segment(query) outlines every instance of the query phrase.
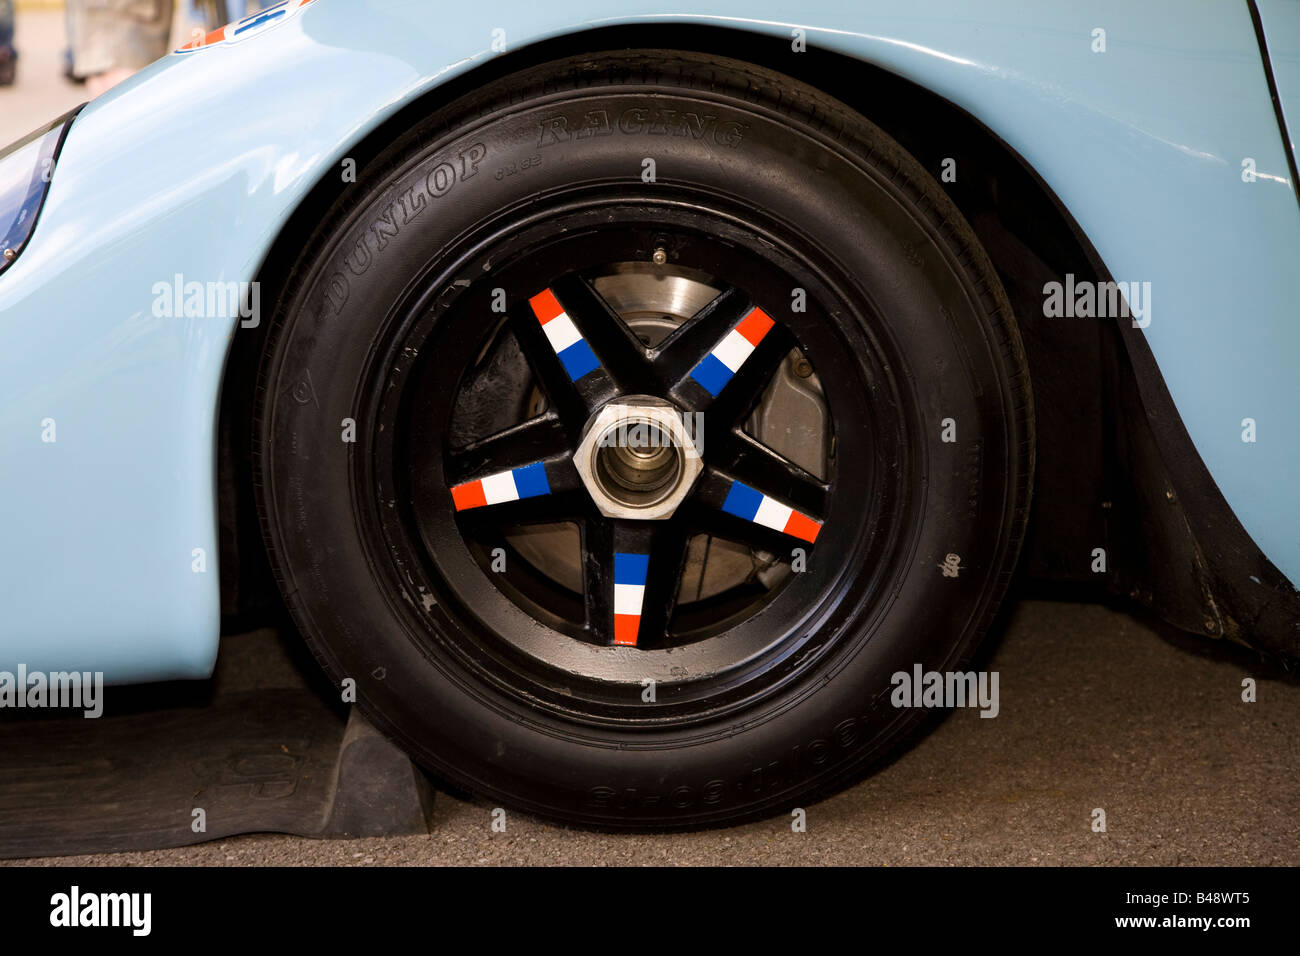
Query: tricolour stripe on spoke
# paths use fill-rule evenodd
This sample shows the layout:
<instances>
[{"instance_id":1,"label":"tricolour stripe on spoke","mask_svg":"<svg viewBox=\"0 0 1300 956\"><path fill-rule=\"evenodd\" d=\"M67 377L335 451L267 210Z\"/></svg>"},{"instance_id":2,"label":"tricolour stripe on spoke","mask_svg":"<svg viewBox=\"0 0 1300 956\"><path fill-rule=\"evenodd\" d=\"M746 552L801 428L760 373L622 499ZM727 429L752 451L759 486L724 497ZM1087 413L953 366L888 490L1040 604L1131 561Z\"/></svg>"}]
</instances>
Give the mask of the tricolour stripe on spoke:
<instances>
[{"instance_id":1,"label":"tricolour stripe on spoke","mask_svg":"<svg viewBox=\"0 0 1300 956\"><path fill-rule=\"evenodd\" d=\"M649 555L623 552L614 552L614 644L634 646L637 642L648 570Z\"/></svg>"},{"instance_id":2,"label":"tricolour stripe on spoke","mask_svg":"<svg viewBox=\"0 0 1300 956\"><path fill-rule=\"evenodd\" d=\"M821 528L820 522L739 481L734 481L722 506L724 511L811 543L815 541Z\"/></svg>"},{"instance_id":3,"label":"tricolour stripe on spoke","mask_svg":"<svg viewBox=\"0 0 1300 956\"><path fill-rule=\"evenodd\" d=\"M530 298L529 302L550 344L556 353L570 378L576 382L588 374L600 368L600 362L591 348L560 304L550 289L546 289Z\"/></svg>"},{"instance_id":4,"label":"tricolour stripe on spoke","mask_svg":"<svg viewBox=\"0 0 1300 956\"><path fill-rule=\"evenodd\" d=\"M730 331L717 344L692 370L691 377L714 397L718 396L773 326L773 320L759 308L754 308Z\"/></svg>"},{"instance_id":5,"label":"tricolour stripe on spoke","mask_svg":"<svg viewBox=\"0 0 1300 956\"><path fill-rule=\"evenodd\" d=\"M451 491L456 511L461 511L488 505L492 505L549 494L550 488L543 461L490 475L454 486Z\"/></svg>"}]
</instances>

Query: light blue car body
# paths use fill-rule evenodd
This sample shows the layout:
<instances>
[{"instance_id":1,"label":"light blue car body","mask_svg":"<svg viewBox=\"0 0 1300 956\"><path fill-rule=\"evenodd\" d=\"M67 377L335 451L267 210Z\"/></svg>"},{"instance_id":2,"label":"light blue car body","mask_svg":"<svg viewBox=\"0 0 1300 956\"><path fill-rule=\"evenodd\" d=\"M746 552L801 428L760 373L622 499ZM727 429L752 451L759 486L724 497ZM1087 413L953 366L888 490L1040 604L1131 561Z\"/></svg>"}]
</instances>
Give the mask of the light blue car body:
<instances>
[{"instance_id":1,"label":"light blue car body","mask_svg":"<svg viewBox=\"0 0 1300 956\"><path fill-rule=\"evenodd\" d=\"M1300 580L1300 510L1293 502L1300 455L1296 408L1300 313L1293 287L1300 261L1300 210L1247 3L1170 0L1070 3L945 0L694 0L688 5L642 0L553 0L547 4L434 4L423 0L316 0L280 25L241 42L168 56L82 110L67 136L35 234L0 282L0 669L100 670L113 682L206 677L215 662L219 628L214 436L225 364L240 319L155 317L155 285L179 275L202 281L251 281L290 214L322 177L337 175L350 147L406 103L500 53L545 39L614 24L660 22L705 24L785 37L805 29L809 56L828 48L898 74L969 111L1024 157L1065 204L1116 280L1151 282L1150 324L1143 330L1188 432L1223 495L1255 542L1293 584ZM1278 86L1294 130L1300 121L1300 3L1263 0L1259 13L1278 64ZM1256 442L1241 440L1246 418L1256 421ZM1095 29L1105 30L1105 52L1095 52ZM1254 160L1255 181L1242 178L1244 160Z\"/></svg>"}]
</instances>

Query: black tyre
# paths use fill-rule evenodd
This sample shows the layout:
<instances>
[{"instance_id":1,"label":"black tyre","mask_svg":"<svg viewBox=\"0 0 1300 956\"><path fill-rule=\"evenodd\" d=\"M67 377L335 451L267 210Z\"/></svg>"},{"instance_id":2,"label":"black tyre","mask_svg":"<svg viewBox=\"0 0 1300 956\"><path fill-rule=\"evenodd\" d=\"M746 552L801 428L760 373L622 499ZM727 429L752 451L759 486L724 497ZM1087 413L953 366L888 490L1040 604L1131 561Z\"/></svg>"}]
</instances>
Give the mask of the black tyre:
<instances>
[{"instance_id":1,"label":"black tyre","mask_svg":"<svg viewBox=\"0 0 1300 956\"><path fill-rule=\"evenodd\" d=\"M846 784L897 744L925 713L890 706L892 673L959 668L970 657L1005 588L1024 528L1032 470L1032 415L1025 363L1006 297L973 233L933 179L881 131L840 104L784 76L704 56L655 51L575 57L496 82L432 117L365 170L309 246L274 323L260 381L256 474L267 541L286 598L305 636L334 680L354 679L362 711L436 773L493 801L550 817L608 827L698 827L788 810Z\"/></svg>"}]
</instances>

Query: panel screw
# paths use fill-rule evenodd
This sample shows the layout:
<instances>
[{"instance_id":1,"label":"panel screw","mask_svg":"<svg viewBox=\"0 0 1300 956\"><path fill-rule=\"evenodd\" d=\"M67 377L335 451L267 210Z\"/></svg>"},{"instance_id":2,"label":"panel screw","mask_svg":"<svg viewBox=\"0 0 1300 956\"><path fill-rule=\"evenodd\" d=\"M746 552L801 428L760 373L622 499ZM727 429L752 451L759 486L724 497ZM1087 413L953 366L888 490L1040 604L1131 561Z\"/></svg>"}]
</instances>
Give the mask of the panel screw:
<instances>
[{"instance_id":1,"label":"panel screw","mask_svg":"<svg viewBox=\"0 0 1300 956\"><path fill-rule=\"evenodd\" d=\"M652 260L655 265L660 266L665 265L668 259L667 254L664 248L660 247L656 248L652 256Z\"/></svg>"},{"instance_id":2,"label":"panel screw","mask_svg":"<svg viewBox=\"0 0 1300 956\"><path fill-rule=\"evenodd\" d=\"M11 261L16 258L17 253L14 249L10 248L6 248L3 252L4 259Z\"/></svg>"},{"instance_id":3,"label":"panel screw","mask_svg":"<svg viewBox=\"0 0 1300 956\"><path fill-rule=\"evenodd\" d=\"M805 359L800 359L795 362L794 370L796 375L801 378L807 378L811 376L813 370L811 364Z\"/></svg>"}]
</instances>

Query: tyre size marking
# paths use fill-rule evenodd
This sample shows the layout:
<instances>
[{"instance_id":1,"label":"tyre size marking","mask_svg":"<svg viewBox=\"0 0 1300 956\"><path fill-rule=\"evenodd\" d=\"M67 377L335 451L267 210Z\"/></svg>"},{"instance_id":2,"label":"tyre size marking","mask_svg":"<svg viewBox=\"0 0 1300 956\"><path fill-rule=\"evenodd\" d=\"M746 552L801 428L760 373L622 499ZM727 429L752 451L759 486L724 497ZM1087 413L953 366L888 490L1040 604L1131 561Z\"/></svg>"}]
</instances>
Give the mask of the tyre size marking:
<instances>
[{"instance_id":1,"label":"tyre size marking","mask_svg":"<svg viewBox=\"0 0 1300 956\"><path fill-rule=\"evenodd\" d=\"M539 461L530 464L462 483L451 488L455 510L459 511L550 494L550 487L543 462Z\"/></svg>"},{"instance_id":2,"label":"tyre size marking","mask_svg":"<svg viewBox=\"0 0 1300 956\"><path fill-rule=\"evenodd\" d=\"M721 508L726 512L814 544L822 526L820 522L739 481L734 481Z\"/></svg>"},{"instance_id":3,"label":"tyre size marking","mask_svg":"<svg viewBox=\"0 0 1300 956\"><path fill-rule=\"evenodd\" d=\"M774 325L773 320L759 308L754 308L729 332L718 343L691 371L690 377L699 384L712 396L716 398Z\"/></svg>"},{"instance_id":4,"label":"tyre size marking","mask_svg":"<svg viewBox=\"0 0 1300 956\"><path fill-rule=\"evenodd\" d=\"M495 175L495 179L499 181L518 173L541 165L542 157L538 154L516 162L510 162L505 166L496 170Z\"/></svg>"},{"instance_id":5,"label":"tyre size marking","mask_svg":"<svg viewBox=\"0 0 1300 956\"><path fill-rule=\"evenodd\" d=\"M636 646L647 578L649 555L615 551L614 559L614 641L615 645Z\"/></svg>"},{"instance_id":6,"label":"tyre size marking","mask_svg":"<svg viewBox=\"0 0 1300 956\"><path fill-rule=\"evenodd\" d=\"M575 382L601 367L598 359L571 319L563 309L553 292L548 288L530 298L529 302L550 344L560 360L570 378Z\"/></svg>"}]
</instances>

